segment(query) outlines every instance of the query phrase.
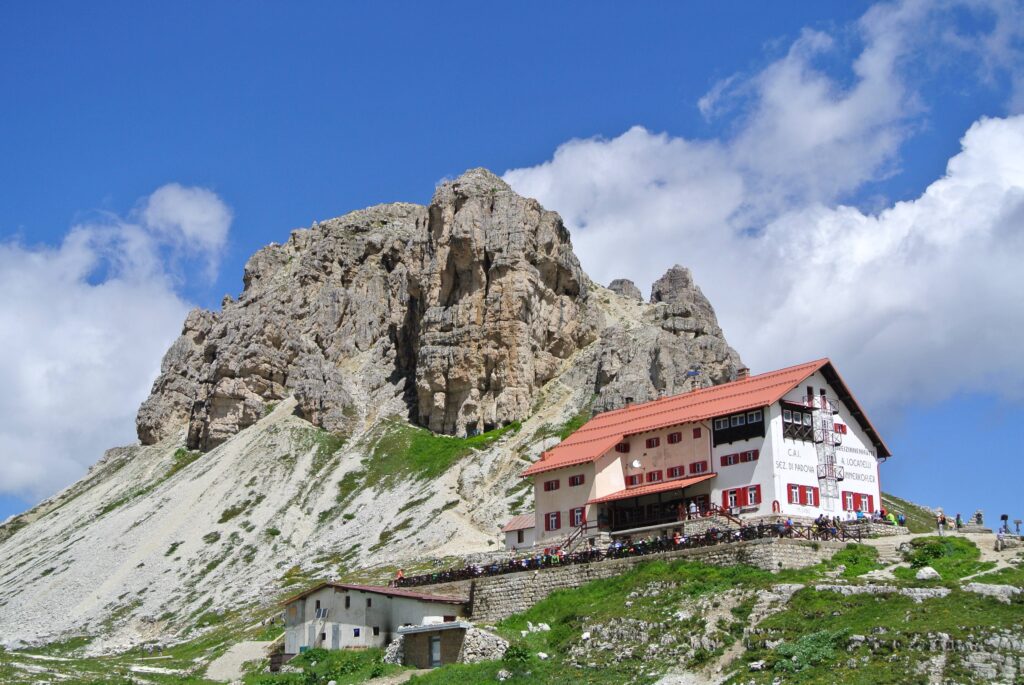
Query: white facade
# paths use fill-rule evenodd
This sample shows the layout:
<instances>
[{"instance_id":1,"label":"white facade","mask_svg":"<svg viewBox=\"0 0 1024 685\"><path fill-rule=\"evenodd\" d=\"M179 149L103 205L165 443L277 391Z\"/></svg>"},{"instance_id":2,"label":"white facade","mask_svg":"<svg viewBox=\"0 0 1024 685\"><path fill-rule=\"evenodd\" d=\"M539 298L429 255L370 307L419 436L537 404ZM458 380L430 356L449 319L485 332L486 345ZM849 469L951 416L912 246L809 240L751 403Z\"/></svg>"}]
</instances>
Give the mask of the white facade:
<instances>
[{"instance_id":1,"label":"white facade","mask_svg":"<svg viewBox=\"0 0 1024 685\"><path fill-rule=\"evenodd\" d=\"M712 473L714 477L680 490L645 496L632 502L633 512L649 512L652 505L665 516L666 500L681 502L687 510L691 501L725 508L735 515L752 517L775 514L814 518L821 514L846 518L858 510L869 511L880 508L879 460L874 444L854 414L819 369L774 404L727 414L705 421L676 425L622 437L619 448L612 448L592 462L545 471L534 475L537 542L562 542L577 526L581 509L588 522L606 524L622 511L612 513L610 504L586 504L592 500L640 487ZM818 477L819 449L809 433L804 440L787 436L784 417L807 404L809 387L814 401L800 421L810 420L823 390L837 412L832 416L841 442L835 449L835 462L846 474L838 484L838 498L827 498ZM727 434L716 431L717 421L735 421L759 419L763 433L713 445L716 438ZM612 521L613 532L624 526Z\"/></svg>"},{"instance_id":2,"label":"white facade","mask_svg":"<svg viewBox=\"0 0 1024 685\"><path fill-rule=\"evenodd\" d=\"M533 546L536 542L536 527L530 527L517 530L507 531L505 534L505 548L508 550L515 550L528 548Z\"/></svg>"},{"instance_id":3,"label":"white facade","mask_svg":"<svg viewBox=\"0 0 1024 685\"><path fill-rule=\"evenodd\" d=\"M326 585L285 603L285 654L297 654L305 648L319 647L329 649L384 647L397 635L397 629L403 626L442 623L465 615L464 604L448 601L437 601L387 594L387 588L376 591L349 588L339 585Z\"/></svg>"}]
</instances>

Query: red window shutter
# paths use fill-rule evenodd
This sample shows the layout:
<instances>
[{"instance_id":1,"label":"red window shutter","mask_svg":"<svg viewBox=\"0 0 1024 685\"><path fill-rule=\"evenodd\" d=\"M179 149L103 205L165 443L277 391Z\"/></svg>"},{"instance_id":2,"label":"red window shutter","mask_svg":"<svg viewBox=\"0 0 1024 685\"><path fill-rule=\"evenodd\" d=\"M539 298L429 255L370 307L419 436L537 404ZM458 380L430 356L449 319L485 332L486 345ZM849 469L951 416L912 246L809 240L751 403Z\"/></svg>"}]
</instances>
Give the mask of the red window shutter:
<instances>
[{"instance_id":1,"label":"red window shutter","mask_svg":"<svg viewBox=\"0 0 1024 685\"><path fill-rule=\"evenodd\" d=\"M869 511L873 512L875 510L873 497L872 495L868 495L868 499Z\"/></svg>"},{"instance_id":2,"label":"red window shutter","mask_svg":"<svg viewBox=\"0 0 1024 685\"><path fill-rule=\"evenodd\" d=\"M815 508L820 506L820 491L818 487L813 487L813 500Z\"/></svg>"},{"instance_id":3,"label":"red window shutter","mask_svg":"<svg viewBox=\"0 0 1024 685\"><path fill-rule=\"evenodd\" d=\"M755 488L756 496L757 500L757 504L760 504L762 501L761 490L761 486L762 485L758 484L754 486Z\"/></svg>"},{"instance_id":4,"label":"red window shutter","mask_svg":"<svg viewBox=\"0 0 1024 685\"><path fill-rule=\"evenodd\" d=\"M561 528L560 517L560 512L557 512L555 516L555 530L557 530Z\"/></svg>"},{"instance_id":5,"label":"red window shutter","mask_svg":"<svg viewBox=\"0 0 1024 685\"><path fill-rule=\"evenodd\" d=\"M754 460L758 460L759 458L759 449L754 449L756 450L751 451L751 459Z\"/></svg>"},{"instance_id":6,"label":"red window shutter","mask_svg":"<svg viewBox=\"0 0 1024 685\"><path fill-rule=\"evenodd\" d=\"M841 491L841 496L842 510L848 511L847 503L847 499L848 491Z\"/></svg>"},{"instance_id":7,"label":"red window shutter","mask_svg":"<svg viewBox=\"0 0 1024 685\"><path fill-rule=\"evenodd\" d=\"M722 505L724 509L729 509L728 497L729 499L729 491L723 489L722 496Z\"/></svg>"},{"instance_id":8,"label":"red window shutter","mask_svg":"<svg viewBox=\"0 0 1024 685\"><path fill-rule=\"evenodd\" d=\"M746 488L740 488L737 494L737 502L738 506L742 507L748 505L748 497Z\"/></svg>"},{"instance_id":9,"label":"red window shutter","mask_svg":"<svg viewBox=\"0 0 1024 685\"><path fill-rule=\"evenodd\" d=\"M702 428L698 427L693 429L693 438L698 440L701 436L701 429Z\"/></svg>"},{"instance_id":10,"label":"red window shutter","mask_svg":"<svg viewBox=\"0 0 1024 685\"><path fill-rule=\"evenodd\" d=\"M720 462L722 467L728 466L727 465L727 455L722 455L720 458Z\"/></svg>"}]
</instances>

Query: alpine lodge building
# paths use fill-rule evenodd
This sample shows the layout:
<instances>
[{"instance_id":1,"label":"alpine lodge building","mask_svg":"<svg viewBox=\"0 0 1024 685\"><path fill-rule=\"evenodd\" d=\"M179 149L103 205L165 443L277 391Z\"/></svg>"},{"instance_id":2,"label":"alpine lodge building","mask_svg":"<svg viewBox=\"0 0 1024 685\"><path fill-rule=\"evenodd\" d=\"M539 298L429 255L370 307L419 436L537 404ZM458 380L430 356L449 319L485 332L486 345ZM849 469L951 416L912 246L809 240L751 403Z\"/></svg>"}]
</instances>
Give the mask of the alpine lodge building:
<instances>
[{"instance_id":1,"label":"alpine lodge building","mask_svg":"<svg viewBox=\"0 0 1024 685\"><path fill-rule=\"evenodd\" d=\"M823 359L754 376L743 375L735 381L598 414L520 474L534 481L535 513L512 530L507 524L508 546L515 547L515 541L558 544L577 531L630 535L670 529L675 522L720 513L743 519L774 517L810 519L822 514L844 518L880 508L879 464L892 455L829 359Z\"/></svg>"}]
</instances>

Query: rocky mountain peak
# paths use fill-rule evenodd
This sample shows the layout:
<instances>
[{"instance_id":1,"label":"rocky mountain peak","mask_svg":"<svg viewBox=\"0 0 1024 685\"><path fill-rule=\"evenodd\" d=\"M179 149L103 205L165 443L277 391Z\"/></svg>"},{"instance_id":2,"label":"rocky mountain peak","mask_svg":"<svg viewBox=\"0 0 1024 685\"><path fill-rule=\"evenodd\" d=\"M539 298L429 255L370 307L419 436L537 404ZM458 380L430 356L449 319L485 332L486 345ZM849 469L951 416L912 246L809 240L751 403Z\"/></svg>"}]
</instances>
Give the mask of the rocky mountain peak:
<instances>
[{"instance_id":1,"label":"rocky mountain peak","mask_svg":"<svg viewBox=\"0 0 1024 685\"><path fill-rule=\"evenodd\" d=\"M729 378L738 359L722 339L713 312L686 269L677 266L656 283L652 301L667 304L668 310L647 314L648 325L674 336L646 341L643 355L655 355L662 363L637 357L637 373L623 375L597 360L612 355L622 364L626 349L600 352L626 330L592 295L595 287L582 271L561 217L517 193L487 169L475 169L439 185L429 206L401 203L375 206L294 231L284 244L272 244L256 253L245 266L244 289L238 299L225 298L221 312L194 310L163 360L161 373L136 419L142 444L153 444L186 426L189 448L211 449L261 418L273 404L294 396L298 415L331 432L349 433L387 416L401 415L438 433L473 435L527 417L546 383L571 369L575 391L581 398L599 396L595 406L608 408L628 396L638 400L681 387L676 383L699 356L711 383ZM614 291L639 301L635 285L622 280ZM682 344L685 368L664 364ZM694 346L678 333L716 337ZM644 377L639 390L617 391L615 385L635 382ZM644 337L634 330L626 347Z\"/></svg>"}]
</instances>

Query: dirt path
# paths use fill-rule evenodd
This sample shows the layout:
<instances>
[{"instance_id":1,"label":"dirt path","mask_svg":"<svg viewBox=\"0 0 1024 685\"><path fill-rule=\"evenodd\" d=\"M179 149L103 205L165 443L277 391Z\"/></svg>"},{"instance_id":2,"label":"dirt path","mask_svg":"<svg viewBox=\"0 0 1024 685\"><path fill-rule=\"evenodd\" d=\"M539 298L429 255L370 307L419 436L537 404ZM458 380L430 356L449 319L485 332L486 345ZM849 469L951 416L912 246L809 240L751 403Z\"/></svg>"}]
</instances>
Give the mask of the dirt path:
<instances>
[{"instance_id":1,"label":"dirt path","mask_svg":"<svg viewBox=\"0 0 1024 685\"><path fill-rule=\"evenodd\" d=\"M272 643L263 641L248 641L235 644L221 656L210 663L206 672L206 679L227 682L238 680L243 676L242 665L248 661L262 659L265 655L265 648Z\"/></svg>"}]
</instances>

